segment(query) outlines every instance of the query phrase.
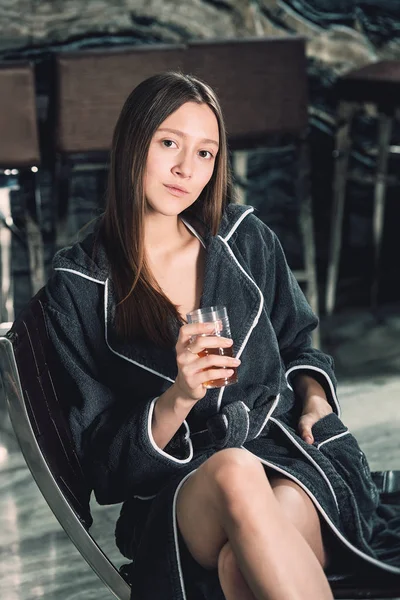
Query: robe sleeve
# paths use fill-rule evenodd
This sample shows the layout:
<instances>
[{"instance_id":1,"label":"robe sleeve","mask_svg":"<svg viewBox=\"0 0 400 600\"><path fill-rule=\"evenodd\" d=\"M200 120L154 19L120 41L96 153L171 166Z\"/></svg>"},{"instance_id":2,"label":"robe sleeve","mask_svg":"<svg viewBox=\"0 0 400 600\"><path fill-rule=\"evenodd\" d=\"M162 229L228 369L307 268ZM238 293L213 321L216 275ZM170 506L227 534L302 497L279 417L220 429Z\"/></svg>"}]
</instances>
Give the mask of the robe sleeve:
<instances>
[{"instance_id":1,"label":"robe sleeve","mask_svg":"<svg viewBox=\"0 0 400 600\"><path fill-rule=\"evenodd\" d=\"M61 367L59 386L63 386L63 398L67 397L70 429L82 466L99 504L109 504L121 502L135 495L152 496L179 469L192 460L193 450L186 421L179 429L164 450L157 447L151 434L151 419L157 397L143 390L142 382L132 382L131 393L117 384L111 388L105 380L106 362L111 357L104 339L104 319L101 315L101 293L97 305L93 300L96 284L89 283L84 286L74 283L79 277L73 274L70 278L57 275L47 286L48 303L44 306L48 333L53 346L56 360Z\"/></svg>"},{"instance_id":2,"label":"robe sleeve","mask_svg":"<svg viewBox=\"0 0 400 600\"><path fill-rule=\"evenodd\" d=\"M283 249L277 236L272 233L272 248L269 259L268 285L269 289L267 294L270 299L270 318L277 337L281 357L285 367L285 374L290 388L293 375L300 370L315 378L323 387L328 399L334 411L340 414L340 408L336 394L336 381L333 358L322 351L313 347L311 333L318 325L318 320L287 263Z\"/></svg>"}]
</instances>

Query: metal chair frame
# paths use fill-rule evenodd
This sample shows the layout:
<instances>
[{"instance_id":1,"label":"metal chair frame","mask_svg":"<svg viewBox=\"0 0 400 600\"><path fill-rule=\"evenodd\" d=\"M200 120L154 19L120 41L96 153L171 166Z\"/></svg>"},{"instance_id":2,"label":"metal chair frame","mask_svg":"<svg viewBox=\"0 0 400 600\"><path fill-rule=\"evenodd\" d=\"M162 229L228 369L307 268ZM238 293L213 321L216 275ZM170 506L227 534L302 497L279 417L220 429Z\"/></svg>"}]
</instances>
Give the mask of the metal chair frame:
<instances>
[{"instance_id":1,"label":"metal chair frame","mask_svg":"<svg viewBox=\"0 0 400 600\"><path fill-rule=\"evenodd\" d=\"M12 343L7 337L0 337L0 366L6 401L12 425L25 460L37 485L58 521L80 553L97 575L115 596L119 600L130 600L131 589L112 562L106 556L85 527L79 517L68 502L53 475L41 451L32 428L26 408L25 402Z\"/></svg>"}]
</instances>

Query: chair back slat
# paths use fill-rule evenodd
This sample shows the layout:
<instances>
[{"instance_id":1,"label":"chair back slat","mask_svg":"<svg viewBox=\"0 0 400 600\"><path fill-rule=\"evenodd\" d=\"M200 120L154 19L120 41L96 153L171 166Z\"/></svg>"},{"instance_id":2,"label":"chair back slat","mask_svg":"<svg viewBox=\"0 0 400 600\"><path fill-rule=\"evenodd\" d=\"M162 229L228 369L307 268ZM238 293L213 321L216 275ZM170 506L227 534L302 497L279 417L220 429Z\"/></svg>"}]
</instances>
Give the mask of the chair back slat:
<instances>
[{"instance_id":1,"label":"chair back slat","mask_svg":"<svg viewBox=\"0 0 400 600\"><path fill-rule=\"evenodd\" d=\"M35 91L34 66L30 63L0 63L0 167L20 167L38 165L40 161Z\"/></svg>"},{"instance_id":2,"label":"chair back slat","mask_svg":"<svg viewBox=\"0 0 400 600\"><path fill-rule=\"evenodd\" d=\"M305 130L307 123L307 81L305 47L305 40L297 35L281 38L261 38L241 40L206 41L192 42L186 45L141 45L114 50L96 50L59 54L56 59L57 77L57 106L56 147L59 152L66 154L107 151L111 147L112 133L124 102L134 87L148 77L169 70L178 70L198 76L215 88L220 98L227 126L229 140L232 148L239 147L243 148L262 144L269 135L276 133L288 133L297 135Z\"/></svg>"},{"instance_id":3,"label":"chair back slat","mask_svg":"<svg viewBox=\"0 0 400 600\"><path fill-rule=\"evenodd\" d=\"M64 153L75 153L93 151L106 151L111 147L112 134L120 112L125 101L132 89L149 76L171 69L182 69L183 65L184 45L152 46L146 45L113 50L86 51L78 53L62 53L57 56L57 112L56 145L58 151Z\"/></svg>"},{"instance_id":4,"label":"chair back slat","mask_svg":"<svg viewBox=\"0 0 400 600\"><path fill-rule=\"evenodd\" d=\"M217 92L222 108L227 129L230 147L243 149L263 144L273 133L298 135L304 132L308 123L307 104L307 77L305 47L305 40L297 35L283 38L260 38L225 41L201 41L189 43L185 64L186 71L198 76L203 79Z\"/></svg>"},{"instance_id":5,"label":"chair back slat","mask_svg":"<svg viewBox=\"0 0 400 600\"><path fill-rule=\"evenodd\" d=\"M47 333L43 307L46 299L43 287L16 320L7 336L12 342L27 413L37 442L53 476L84 525L88 529L92 522L89 504L91 491L85 479L72 439L68 423L68 410L70 399L62 385L61 368L57 362Z\"/></svg>"}]
</instances>

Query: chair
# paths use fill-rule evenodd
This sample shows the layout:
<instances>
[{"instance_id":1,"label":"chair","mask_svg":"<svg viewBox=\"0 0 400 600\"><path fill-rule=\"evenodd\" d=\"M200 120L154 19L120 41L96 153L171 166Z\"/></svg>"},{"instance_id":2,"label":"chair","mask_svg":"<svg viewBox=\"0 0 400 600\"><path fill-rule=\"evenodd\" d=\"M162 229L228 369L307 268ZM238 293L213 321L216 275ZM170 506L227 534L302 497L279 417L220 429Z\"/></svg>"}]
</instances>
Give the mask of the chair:
<instances>
[{"instance_id":1,"label":"chair","mask_svg":"<svg viewBox=\"0 0 400 600\"><path fill-rule=\"evenodd\" d=\"M70 243L67 228L69 193L68 181L72 173L80 171L106 171L108 167L108 153L111 146L112 134L119 114L126 99L133 88L146 78L157 73L172 69L179 70L183 68L184 45L159 45L142 45L112 49L108 48L77 52L59 53L55 59L56 90L55 95L55 146L56 162L55 193L58 216L56 227L56 247L60 248Z\"/></svg>"},{"instance_id":2,"label":"chair","mask_svg":"<svg viewBox=\"0 0 400 600\"><path fill-rule=\"evenodd\" d=\"M186 71L202 78L215 89L221 102L227 129L229 146L233 153L233 170L241 195L240 202L246 204L247 152L261 150L278 141L292 147L296 150L297 162L297 180L294 186L298 196L300 233L303 247L303 269L293 271L297 280L306 284L306 295L315 314L319 314L317 280L312 201L309 189L310 170L307 144L308 114L307 74L305 48L305 39L298 36L278 37L237 40L211 41L205 40L189 43L185 64ZM319 327L313 333L314 346L319 347Z\"/></svg>"},{"instance_id":3,"label":"chair","mask_svg":"<svg viewBox=\"0 0 400 600\"><path fill-rule=\"evenodd\" d=\"M333 183L333 198L326 294L325 302L327 315L331 315L335 309L342 237L342 229L347 181L350 177L357 178L355 173L348 173L348 166L352 145L350 133L352 121L360 105L368 103L374 105L378 114L378 134L376 170L375 176L371 182L364 174L363 181L374 185L373 215L372 222L374 251L372 284L371 289L371 306L376 309L378 294L379 266L383 234L386 186L389 178L387 173L392 129L396 112L400 115L400 61L385 60L352 70L339 79L333 93L338 103L337 114L337 129L334 154L335 160L335 167Z\"/></svg>"},{"instance_id":4,"label":"chair","mask_svg":"<svg viewBox=\"0 0 400 600\"><path fill-rule=\"evenodd\" d=\"M102 581L119 600L129 600L131 591L130 564L120 568L121 575L92 538L89 531L92 521L89 504L90 492L72 442L65 414L69 399L63 395L63 389L58 383L59 366L55 359L47 333L43 310L46 300L45 292L42 288L15 322L6 337L0 337L0 371L7 404L12 424L27 464L42 494L61 525L83 557ZM392 598L400 595L400 584L398 579L396 584L388 580L383 573L379 580L364 582L353 576L330 582L336 598ZM373 473L378 486L386 496L384 500L400 502L400 471Z\"/></svg>"},{"instance_id":5,"label":"chair","mask_svg":"<svg viewBox=\"0 0 400 600\"><path fill-rule=\"evenodd\" d=\"M0 64L0 235L1 267L0 326L3 332L11 326L14 316L13 275L11 256L12 234L16 236L21 243L28 246L29 271L32 294L36 293L44 284L44 269L43 246L38 215L40 214L40 195L36 180L40 158L36 111L34 68L30 62L5 62ZM24 224L26 235L14 224L12 213L12 194L21 188L23 178L30 181L32 191L28 202L24 209Z\"/></svg>"},{"instance_id":6,"label":"chair","mask_svg":"<svg viewBox=\"0 0 400 600\"><path fill-rule=\"evenodd\" d=\"M299 159L298 180L295 187L299 192L300 229L303 240L303 269L294 272L297 279L307 285L306 293L314 312L318 315L318 295L311 199L308 189L309 167L305 140L307 131L307 81L304 39L296 36L277 38L190 42L186 45L141 45L113 50L99 50L59 54L56 59L57 87L55 142L58 159L58 188L62 193L58 194L59 218L57 248L69 243L66 232L68 165L75 164L74 169L94 168L95 162L105 169L106 154L110 147L113 129L123 104L130 91L145 78L166 70L179 70L199 76L217 90L223 108L238 184L245 179L247 151L267 146L276 134L287 136L286 140L297 147ZM319 330L314 333L315 346L319 345ZM240 202L245 203L245 194L242 189Z\"/></svg>"},{"instance_id":7,"label":"chair","mask_svg":"<svg viewBox=\"0 0 400 600\"><path fill-rule=\"evenodd\" d=\"M46 330L43 308L45 295L43 287L15 322L6 337L0 337L0 367L3 386L12 425L26 462L39 488L54 514L78 550L98 576L119 600L130 600L130 587L105 555L88 532L92 521L89 504L91 490L87 486L80 464L74 449L65 415L68 398L64 398L62 386L58 385L57 375L59 368L55 361Z\"/></svg>"}]
</instances>

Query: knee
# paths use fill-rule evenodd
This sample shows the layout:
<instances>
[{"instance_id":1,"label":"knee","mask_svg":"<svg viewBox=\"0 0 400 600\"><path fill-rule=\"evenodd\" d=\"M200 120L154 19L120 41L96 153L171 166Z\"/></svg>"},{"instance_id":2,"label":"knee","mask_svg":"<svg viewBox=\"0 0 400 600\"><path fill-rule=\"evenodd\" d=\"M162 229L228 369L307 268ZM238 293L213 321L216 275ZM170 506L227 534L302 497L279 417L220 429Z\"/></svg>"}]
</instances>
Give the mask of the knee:
<instances>
[{"instance_id":1,"label":"knee","mask_svg":"<svg viewBox=\"0 0 400 600\"><path fill-rule=\"evenodd\" d=\"M237 448L228 448L220 451L211 456L204 465L204 467L209 477L223 488L228 487L238 479L240 483L245 484L244 475L248 481L250 475L255 476L265 475L262 465L256 456L243 449Z\"/></svg>"},{"instance_id":2,"label":"knee","mask_svg":"<svg viewBox=\"0 0 400 600\"><path fill-rule=\"evenodd\" d=\"M250 488L257 490L260 484L270 487L263 467L259 459L247 451L239 448L232 448L219 451L207 460L203 466L218 498L222 497L227 507L232 501L239 502L242 497L250 498Z\"/></svg>"}]
</instances>

